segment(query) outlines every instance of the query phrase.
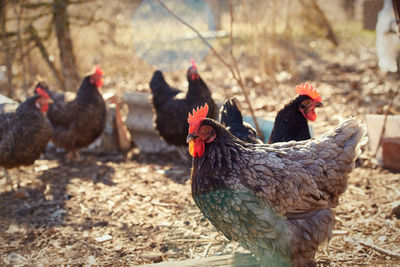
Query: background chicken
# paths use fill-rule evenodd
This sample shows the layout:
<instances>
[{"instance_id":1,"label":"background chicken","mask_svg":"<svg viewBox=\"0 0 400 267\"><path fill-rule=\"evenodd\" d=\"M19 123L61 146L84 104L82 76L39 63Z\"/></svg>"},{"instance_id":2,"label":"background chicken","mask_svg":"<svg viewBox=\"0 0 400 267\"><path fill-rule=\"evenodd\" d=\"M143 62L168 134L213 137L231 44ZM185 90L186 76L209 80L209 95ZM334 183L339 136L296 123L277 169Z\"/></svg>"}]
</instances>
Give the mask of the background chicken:
<instances>
[{"instance_id":1,"label":"background chicken","mask_svg":"<svg viewBox=\"0 0 400 267\"><path fill-rule=\"evenodd\" d=\"M259 144L264 143L258 138L256 130L248 123L243 122L243 117L239 109L237 101L234 97L232 99L226 100L221 108L220 113L220 120L221 124L227 128L232 134L241 140L247 142L256 144L259 143Z\"/></svg>"},{"instance_id":2,"label":"background chicken","mask_svg":"<svg viewBox=\"0 0 400 267\"><path fill-rule=\"evenodd\" d=\"M193 108L206 103L210 106L209 118L216 118L215 114L217 110L214 100L212 98L211 93L206 84L198 74L197 67L194 61L192 59L192 65L187 72L187 79L189 84L186 96L182 95L180 90L170 87L165 80L161 71L156 71L153 76L150 82L150 86L152 93L152 100L155 117L155 126L159 134L167 143L172 144L181 148L179 151L182 157L187 154L186 150L186 139L188 124L186 120L187 115Z\"/></svg>"},{"instance_id":3,"label":"background chicken","mask_svg":"<svg viewBox=\"0 0 400 267\"><path fill-rule=\"evenodd\" d=\"M8 113L0 114L0 166L8 169L25 165L33 164L36 159L38 159L43 152L51 136L51 125L43 114L47 111L52 100L46 92L40 88L36 88L37 95L32 97L21 103L14 113ZM19 176L17 184L19 187Z\"/></svg>"},{"instance_id":4,"label":"background chicken","mask_svg":"<svg viewBox=\"0 0 400 267\"><path fill-rule=\"evenodd\" d=\"M316 107L321 107L322 105L321 98L319 94L312 86L307 83L296 86L296 92L300 95L285 105L285 107L277 113L271 135L268 141L269 144L279 142L285 142L293 140L298 141L306 140L311 138L311 136L307 120L315 121L317 117L315 110Z\"/></svg>"},{"instance_id":5,"label":"background chicken","mask_svg":"<svg viewBox=\"0 0 400 267\"><path fill-rule=\"evenodd\" d=\"M322 137L300 142L291 142L266 145L257 145L244 142L235 137L224 127L216 121L206 118L208 106L189 114L189 133L187 137L190 153L193 157L192 182L192 195L196 204L207 219L230 240L235 240L255 254L264 266L304 266L312 263L316 251L319 245L330 237L334 226L334 217L331 209L337 205L339 196L346 190L348 176L354 167L354 162L360 153L360 146L367 141L365 127L354 119L347 119Z\"/></svg>"},{"instance_id":6,"label":"background chicken","mask_svg":"<svg viewBox=\"0 0 400 267\"><path fill-rule=\"evenodd\" d=\"M97 66L94 73L84 78L74 100L66 103L63 95L50 91L44 83L41 84L53 99L54 103L50 105L47 115L53 128L52 141L55 145L69 151L68 159L73 159L74 155L79 159L79 154L77 150L87 146L100 136L105 126L106 110L106 106L103 98L99 90L103 84L103 71Z\"/></svg>"}]
</instances>

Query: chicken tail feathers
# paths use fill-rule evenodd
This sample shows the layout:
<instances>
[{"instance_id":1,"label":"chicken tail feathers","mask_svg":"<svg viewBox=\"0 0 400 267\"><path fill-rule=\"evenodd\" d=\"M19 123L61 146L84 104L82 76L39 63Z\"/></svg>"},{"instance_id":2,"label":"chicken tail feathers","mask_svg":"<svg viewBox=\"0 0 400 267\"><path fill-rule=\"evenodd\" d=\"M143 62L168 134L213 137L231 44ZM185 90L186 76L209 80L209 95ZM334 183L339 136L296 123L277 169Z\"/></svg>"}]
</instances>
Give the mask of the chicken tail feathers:
<instances>
[{"instance_id":1,"label":"chicken tail feathers","mask_svg":"<svg viewBox=\"0 0 400 267\"><path fill-rule=\"evenodd\" d=\"M180 92L179 90L171 88L167 82L165 80L163 75L161 71L157 70L158 71L155 71L152 78L150 82L150 86L153 97L152 96L153 103L155 107L159 107L169 99L170 99Z\"/></svg>"},{"instance_id":2,"label":"chicken tail feathers","mask_svg":"<svg viewBox=\"0 0 400 267\"><path fill-rule=\"evenodd\" d=\"M358 120L354 118L348 118L339 124L334 130L329 132L322 137L322 139L327 138L334 142L339 149L340 153L336 159L341 161L346 164L354 162L361 153L361 147L367 143L368 139L366 132L366 128L365 124Z\"/></svg>"},{"instance_id":3,"label":"chicken tail feathers","mask_svg":"<svg viewBox=\"0 0 400 267\"><path fill-rule=\"evenodd\" d=\"M220 121L223 125L227 126L231 126L234 123L242 124L243 122L243 118L241 113L236 103L237 100L234 98L231 99L226 101L223 105L221 109L220 116Z\"/></svg>"}]
</instances>

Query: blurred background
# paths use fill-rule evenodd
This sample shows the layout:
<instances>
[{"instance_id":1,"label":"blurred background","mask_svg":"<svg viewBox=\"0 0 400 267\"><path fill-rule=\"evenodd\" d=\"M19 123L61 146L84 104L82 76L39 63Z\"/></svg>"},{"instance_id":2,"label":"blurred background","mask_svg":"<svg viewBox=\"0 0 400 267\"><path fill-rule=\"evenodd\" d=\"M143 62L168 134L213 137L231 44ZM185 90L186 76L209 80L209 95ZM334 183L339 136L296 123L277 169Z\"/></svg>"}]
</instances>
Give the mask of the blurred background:
<instances>
[{"instance_id":1,"label":"blurred background","mask_svg":"<svg viewBox=\"0 0 400 267\"><path fill-rule=\"evenodd\" d=\"M156 1L119 0L111 2L85 0L22 1L1 1L1 19L0 92L10 97L23 100L27 89L31 87L39 75L56 89L76 91L81 77L93 68L93 64L101 64L107 76L105 87L118 91L139 91L148 89L147 83L153 70L157 68L172 71L181 70L187 67L191 57L202 61L214 80L212 84L229 92L235 92L229 81L229 72L216 61L214 56L192 31L163 10ZM310 0L296 1L234 0L233 4L234 10L234 52L242 71L251 88L268 81L263 90L271 89L273 83L294 82L307 80L324 81L319 74L325 62L347 66L346 73L350 71L349 66L376 71L377 61L374 46L376 17L384 1L358 0L324 1ZM228 56L229 48L230 13L228 1L193 0L189 1L165 1L171 9L206 36L215 49L224 56Z\"/></svg>"}]
</instances>

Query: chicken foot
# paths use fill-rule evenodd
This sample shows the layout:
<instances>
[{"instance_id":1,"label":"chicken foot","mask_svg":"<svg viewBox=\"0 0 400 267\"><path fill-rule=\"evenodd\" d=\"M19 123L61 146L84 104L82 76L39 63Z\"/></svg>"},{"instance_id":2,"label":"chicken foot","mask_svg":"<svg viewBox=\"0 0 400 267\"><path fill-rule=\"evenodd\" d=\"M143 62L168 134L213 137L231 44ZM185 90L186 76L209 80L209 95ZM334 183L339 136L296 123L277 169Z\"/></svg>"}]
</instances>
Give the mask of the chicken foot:
<instances>
[{"instance_id":1,"label":"chicken foot","mask_svg":"<svg viewBox=\"0 0 400 267\"><path fill-rule=\"evenodd\" d=\"M76 159L76 161L80 161L81 158L78 150L73 150L75 151L70 151L66 156L67 161L71 162L75 160L73 159Z\"/></svg>"}]
</instances>

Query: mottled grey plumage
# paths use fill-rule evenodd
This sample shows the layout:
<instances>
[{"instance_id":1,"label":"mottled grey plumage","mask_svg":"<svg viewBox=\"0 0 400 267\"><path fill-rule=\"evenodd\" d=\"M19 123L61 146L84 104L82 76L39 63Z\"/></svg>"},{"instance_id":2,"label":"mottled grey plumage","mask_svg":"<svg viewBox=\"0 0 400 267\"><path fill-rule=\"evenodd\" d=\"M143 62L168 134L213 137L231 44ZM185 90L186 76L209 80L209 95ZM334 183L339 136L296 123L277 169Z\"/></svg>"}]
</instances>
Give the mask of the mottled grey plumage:
<instances>
[{"instance_id":1,"label":"mottled grey plumage","mask_svg":"<svg viewBox=\"0 0 400 267\"><path fill-rule=\"evenodd\" d=\"M314 255L319 245L330 237L334 226L334 217L331 209L338 204L338 198L346 189L348 176L354 167L354 163L360 152L360 146L366 142L365 127L356 119L347 119L332 130L321 137L299 142L278 143L269 145L261 145L245 143L233 136L219 123L209 119L204 119L201 124L211 126L217 135L214 141L205 144L205 152L202 157L194 157L192 173L192 194L196 204L213 225L227 237L238 242L255 254L264 266L304 266L313 262Z\"/></svg>"},{"instance_id":2,"label":"mottled grey plumage","mask_svg":"<svg viewBox=\"0 0 400 267\"><path fill-rule=\"evenodd\" d=\"M35 96L28 99L20 105L14 113L10 113L0 114L0 166L7 168L12 168L20 166L33 164L36 159L38 159L43 152L51 136L51 128L50 124L35 103L40 96Z\"/></svg>"}]
</instances>

